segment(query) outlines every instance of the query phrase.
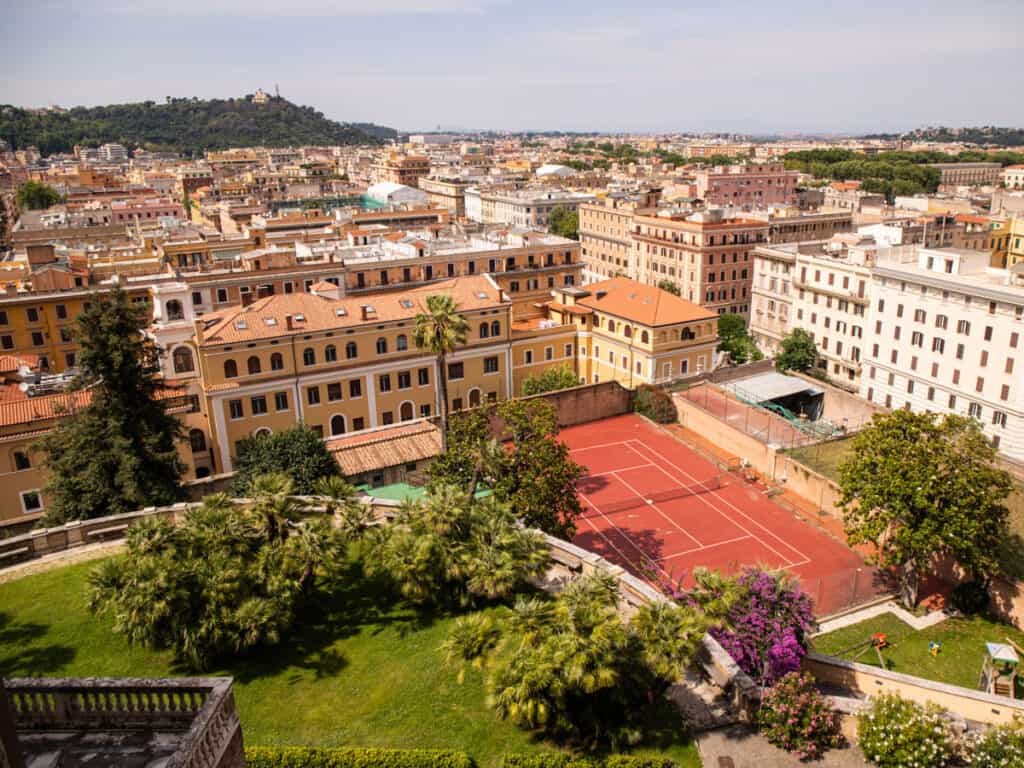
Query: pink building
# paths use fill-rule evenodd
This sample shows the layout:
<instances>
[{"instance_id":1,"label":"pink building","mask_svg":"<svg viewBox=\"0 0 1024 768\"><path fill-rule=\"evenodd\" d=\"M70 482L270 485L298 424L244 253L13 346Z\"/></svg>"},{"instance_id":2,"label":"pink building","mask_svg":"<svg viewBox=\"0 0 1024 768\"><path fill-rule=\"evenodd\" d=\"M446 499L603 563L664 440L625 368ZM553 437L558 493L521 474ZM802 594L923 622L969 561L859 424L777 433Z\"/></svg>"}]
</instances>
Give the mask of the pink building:
<instances>
[{"instance_id":1,"label":"pink building","mask_svg":"<svg viewBox=\"0 0 1024 768\"><path fill-rule=\"evenodd\" d=\"M748 164L716 167L696 171L697 196L703 199L708 206L729 206L750 210L776 204L796 204L796 188L799 172L786 170L782 163L760 164Z\"/></svg>"},{"instance_id":2,"label":"pink building","mask_svg":"<svg viewBox=\"0 0 1024 768\"><path fill-rule=\"evenodd\" d=\"M181 218L185 215L182 206L178 203L168 198L150 198L142 200L138 199L115 201L110 204L113 223L129 223L139 221L156 221L162 217L176 217Z\"/></svg>"}]
</instances>

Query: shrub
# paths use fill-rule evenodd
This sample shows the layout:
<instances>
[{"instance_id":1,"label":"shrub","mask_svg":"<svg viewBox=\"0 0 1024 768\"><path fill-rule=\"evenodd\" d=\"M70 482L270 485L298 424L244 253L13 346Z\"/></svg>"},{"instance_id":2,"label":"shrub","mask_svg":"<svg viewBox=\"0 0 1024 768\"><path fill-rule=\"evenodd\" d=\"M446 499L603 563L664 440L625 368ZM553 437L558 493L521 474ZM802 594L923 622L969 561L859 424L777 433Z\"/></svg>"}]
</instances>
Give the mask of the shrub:
<instances>
[{"instance_id":1,"label":"shrub","mask_svg":"<svg viewBox=\"0 0 1024 768\"><path fill-rule=\"evenodd\" d=\"M415 749L410 750L348 747L336 748L285 747L247 747L245 751L248 768L473 768L473 761L465 752Z\"/></svg>"},{"instance_id":2,"label":"shrub","mask_svg":"<svg viewBox=\"0 0 1024 768\"><path fill-rule=\"evenodd\" d=\"M1024 721L1017 720L1012 724L993 727L980 732L972 732L965 740L965 756L968 763L975 768L1010 768L1024 765Z\"/></svg>"},{"instance_id":3,"label":"shrub","mask_svg":"<svg viewBox=\"0 0 1024 768\"><path fill-rule=\"evenodd\" d=\"M735 586L739 587L739 596L733 599L726 615L726 626L712 629L711 633L744 671L763 684L771 684L787 673L797 671L807 651L806 638L815 626L811 600L797 585L784 576L748 567L739 577Z\"/></svg>"},{"instance_id":4,"label":"shrub","mask_svg":"<svg viewBox=\"0 0 1024 768\"><path fill-rule=\"evenodd\" d=\"M840 746L842 742L837 715L830 708L824 698L817 690L810 675L793 672L786 675L764 694L757 720L760 729L770 743L789 752L793 752L806 759L818 758L828 749Z\"/></svg>"},{"instance_id":5,"label":"shrub","mask_svg":"<svg viewBox=\"0 0 1024 768\"><path fill-rule=\"evenodd\" d=\"M969 581L958 584L953 590L951 597L953 605L957 610L966 615L977 615L987 611L989 603L989 593L985 584L979 581Z\"/></svg>"},{"instance_id":6,"label":"shrub","mask_svg":"<svg viewBox=\"0 0 1024 768\"><path fill-rule=\"evenodd\" d=\"M888 693L874 699L870 710L858 717L858 740L862 751L869 762L881 768L901 768L914 765L940 768L948 763L952 754L950 734L940 708L932 703L925 707Z\"/></svg>"},{"instance_id":7,"label":"shrub","mask_svg":"<svg viewBox=\"0 0 1024 768\"><path fill-rule=\"evenodd\" d=\"M675 768L676 764L670 759L622 754L611 754L603 759L587 758L561 753L545 753L536 755L508 754L502 758L501 768Z\"/></svg>"},{"instance_id":8,"label":"shrub","mask_svg":"<svg viewBox=\"0 0 1024 768\"><path fill-rule=\"evenodd\" d=\"M241 439L238 444L232 492L237 496L247 497L252 491L252 483L257 476L273 473L285 473L292 479L295 493L299 495L314 494L316 482L322 478L340 474L339 464L325 446L323 439L312 429L301 423L295 427L268 435Z\"/></svg>"},{"instance_id":9,"label":"shrub","mask_svg":"<svg viewBox=\"0 0 1024 768\"><path fill-rule=\"evenodd\" d=\"M671 396L663 390L654 386L645 384L638 387L634 393L633 410L660 424L675 423L679 417Z\"/></svg>"}]
</instances>

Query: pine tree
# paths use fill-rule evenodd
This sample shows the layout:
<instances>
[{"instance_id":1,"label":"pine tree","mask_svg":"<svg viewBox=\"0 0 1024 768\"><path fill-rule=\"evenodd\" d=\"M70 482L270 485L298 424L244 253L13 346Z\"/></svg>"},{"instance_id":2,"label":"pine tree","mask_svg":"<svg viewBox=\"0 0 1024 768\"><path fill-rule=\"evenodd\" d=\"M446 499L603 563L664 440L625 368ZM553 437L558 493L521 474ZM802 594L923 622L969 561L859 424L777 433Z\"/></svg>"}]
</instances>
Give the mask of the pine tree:
<instances>
[{"instance_id":1,"label":"pine tree","mask_svg":"<svg viewBox=\"0 0 1024 768\"><path fill-rule=\"evenodd\" d=\"M92 397L85 407L64 417L56 428L39 440L38 449L45 454L50 477L45 490L49 502L44 524L53 525L68 521L122 513L148 506L173 503L183 496L179 481L183 468L175 444L181 437L181 425L156 398L158 383L154 376L159 368L155 350L144 342L141 332L148 320L145 306L134 306L120 286L91 303L78 320L80 374L71 387L89 391Z\"/></svg>"}]
</instances>

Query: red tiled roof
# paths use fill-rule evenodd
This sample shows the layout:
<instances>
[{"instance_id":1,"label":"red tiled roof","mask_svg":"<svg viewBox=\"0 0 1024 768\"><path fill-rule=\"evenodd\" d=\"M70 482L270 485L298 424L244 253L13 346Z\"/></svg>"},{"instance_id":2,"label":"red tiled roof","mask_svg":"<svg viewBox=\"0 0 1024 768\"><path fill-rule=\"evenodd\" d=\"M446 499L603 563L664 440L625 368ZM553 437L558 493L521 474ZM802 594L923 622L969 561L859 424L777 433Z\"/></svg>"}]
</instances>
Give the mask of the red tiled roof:
<instances>
[{"instance_id":1,"label":"red tiled roof","mask_svg":"<svg viewBox=\"0 0 1024 768\"><path fill-rule=\"evenodd\" d=\"M717 314L654 286L647 285L622 277L586 285L590 295L577 300L577 304L610 314L649 327L712 319L717 318Z\"/></svg>"},{"instance_id":2,"label":"red tiled roof","mask_svg":"<svg viewBox=\"0 0 1024 768\"><path fill-rule=\"evenodd\" d=\"M326 447L336 458L344 475L351 476L432 458L441 452L441 439L439 427L428 421L419 421L361 434L334 438L326 441Z\"/></svg>"},{"instance_id":3,"label":"red tiled roof","mask_svg":"<svg viewBox=\"0 0 1024 768\"><path fill-rule=\"evenodd\" d=\"M55 418L67 412L86 406L91 401L91 391L83 390L72 393L63 393L13 400L0 403L0 426L8 426L20 424L28 424L38 420Z\"/></svg>"}]
</instances>

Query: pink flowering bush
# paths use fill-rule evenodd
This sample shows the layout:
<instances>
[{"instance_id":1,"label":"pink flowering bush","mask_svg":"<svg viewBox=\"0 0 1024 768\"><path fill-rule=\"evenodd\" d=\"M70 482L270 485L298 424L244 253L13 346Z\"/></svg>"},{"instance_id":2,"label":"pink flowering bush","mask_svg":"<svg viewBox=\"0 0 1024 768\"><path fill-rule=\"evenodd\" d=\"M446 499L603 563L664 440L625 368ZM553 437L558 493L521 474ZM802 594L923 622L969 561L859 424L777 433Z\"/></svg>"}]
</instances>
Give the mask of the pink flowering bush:
<instances>
[{"instance_id":1,"label":"pink flowering bush","mask_svg":"<svg viewBox=\"0 0 1024 768\"><path fill-rule=\"evenodd\" d=\"M758 727L769 742L785 751L793 753L804 759L816 759L829 749L843 745L843 741L837 716L816 688L810 675L793 672L785 675L771 688L764 693L757 719Z\"/></svg>"},{"instance_id":2,"label":"pink flowering bush","mask_svg":"<svg viewBox=\"0 0 1024 768\"><path fill-rule=\"evenodd\" d=\"M789 673L797 671L807 651L806 639L816 626L812 610L812 600L794 582L784 576L748 567L736 580L737 594L728 608L723 626L714 628L709 631L735 661L742 670L764 685L770 685Z\"/></svg>"}]
</instances>

